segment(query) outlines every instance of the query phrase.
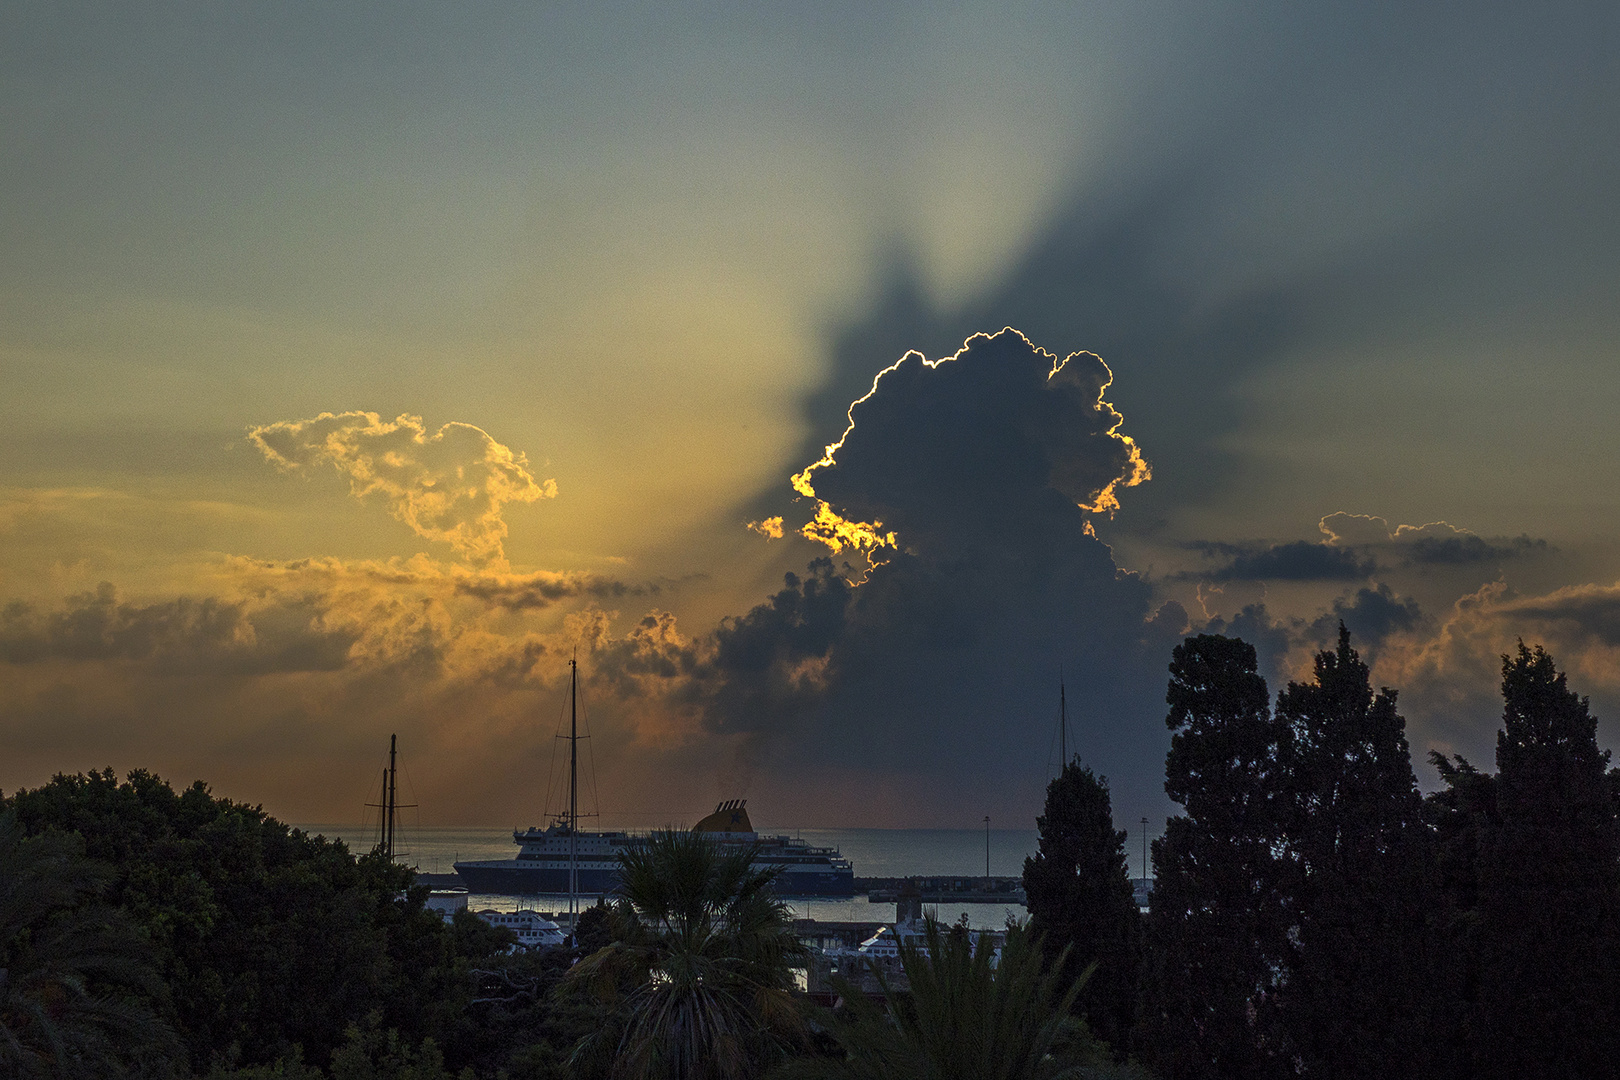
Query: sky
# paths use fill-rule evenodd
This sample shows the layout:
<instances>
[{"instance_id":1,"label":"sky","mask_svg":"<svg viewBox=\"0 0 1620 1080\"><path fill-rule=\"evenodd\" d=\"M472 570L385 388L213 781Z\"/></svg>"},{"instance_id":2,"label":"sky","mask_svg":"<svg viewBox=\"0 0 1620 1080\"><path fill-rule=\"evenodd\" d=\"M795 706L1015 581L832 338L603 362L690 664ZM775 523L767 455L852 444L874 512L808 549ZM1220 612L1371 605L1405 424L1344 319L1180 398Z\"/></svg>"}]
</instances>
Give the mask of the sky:
<instances>
[{"instance_id":1,"label":"sky","mask_svg":"<svg viewBox=\"0 0 1620 1080\"><path fill-rule=\"evenodd\" d=\"M1380 685L1398 689L1421 786L1435 786L1430 750L1492 764L1501 656L1519 640L1547 646L1614 742L1620 707L1620 202L1620 10L1604 4L1170 4L1136 0L1085 4L553 5L9 5L0 23L0 791L36 786L60 771L145 768L299 821L359 821L395 733L422 824L537 825L559 806L557 736L577 658L589 798L607 826L693 823L721 798L746 798L760 827L1030 827L1056 764L1060 683L1074 752L1109 781L1120 824L1164 819L1165 668L1186 634L1233 633L1254 643L1273 691L1304 677L1344 621Z\"/></svg>"}]
</instances>

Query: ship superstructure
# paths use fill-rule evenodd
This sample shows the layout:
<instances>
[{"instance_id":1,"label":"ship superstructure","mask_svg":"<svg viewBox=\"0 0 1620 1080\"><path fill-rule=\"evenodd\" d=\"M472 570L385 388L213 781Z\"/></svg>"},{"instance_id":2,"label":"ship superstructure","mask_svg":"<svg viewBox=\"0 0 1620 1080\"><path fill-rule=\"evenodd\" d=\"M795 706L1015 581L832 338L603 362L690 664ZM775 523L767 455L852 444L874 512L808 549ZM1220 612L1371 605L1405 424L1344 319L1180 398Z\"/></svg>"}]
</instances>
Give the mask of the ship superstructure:
<instances>
[{"instance_id":1,"label":"ship superstructure","mask_svg":"<svg viewBox=\"0 0 1620 1080\"><path fill-rule=\"evenodd\" d=\"M777 895L793 897L828 896L852 896L855 890L852 864L835 848L815 847L801 839L783 835L763 836L755 831L748 816L745 799L719 803L714 812L698 822L692 831L709 835L723 847L758 846L753 866L781 868L773 884Z\"/></svg>"}]
</instances>

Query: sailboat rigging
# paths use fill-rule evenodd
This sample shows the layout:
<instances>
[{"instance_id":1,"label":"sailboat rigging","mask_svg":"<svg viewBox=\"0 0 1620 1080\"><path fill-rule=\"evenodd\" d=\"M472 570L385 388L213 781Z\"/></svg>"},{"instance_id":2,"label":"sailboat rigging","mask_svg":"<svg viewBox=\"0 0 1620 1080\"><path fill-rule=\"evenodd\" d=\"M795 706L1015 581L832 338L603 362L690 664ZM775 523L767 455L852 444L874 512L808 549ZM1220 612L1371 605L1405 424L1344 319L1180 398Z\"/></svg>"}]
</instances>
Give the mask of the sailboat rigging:
<instances>
[{"instance_id":1,"label":"sailboat rigging","mask_svg":"<svg viewBox=\"0 0 1620 1080\"><path fill-rule=\"evenodd\" d=\"M413 808L418 804L397 804L397 734L391 734L388 764L383 771L381 803L376 804L366 803L367 807L380 809L383 813L379 826L379 840L377 846L390 864L395 858L395 836L398 811L405 808Z\"/></svg>"}]
</instances>

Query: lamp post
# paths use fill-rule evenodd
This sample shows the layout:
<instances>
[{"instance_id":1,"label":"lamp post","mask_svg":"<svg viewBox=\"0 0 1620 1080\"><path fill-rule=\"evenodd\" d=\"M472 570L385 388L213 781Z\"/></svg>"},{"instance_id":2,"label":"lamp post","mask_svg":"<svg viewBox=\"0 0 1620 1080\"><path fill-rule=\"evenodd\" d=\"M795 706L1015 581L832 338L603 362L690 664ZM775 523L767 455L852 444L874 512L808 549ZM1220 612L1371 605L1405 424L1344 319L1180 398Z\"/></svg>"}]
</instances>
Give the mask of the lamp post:
<instances>
[{"instance_id":1,"label":"lamp post","mask_svg":"<svg viewBox=\"0 0 1620 1080\"><path fill-rule=\"evenodd\" d=\"M983 818L986 831L986 885L988 889L990 882L990 817L987 815Z\"/></svg>"},{"instance_id":2,"label":"lamp post","mask_svg":"<svg viewBox=\"0 0 1620 1080\"><path fill-rule=\"evenodd\" d=\"M1143 859L1143 872L1142 877L1145 882L1149 877L1148 858L1148 818L1144 816L1141 820L1142 827Z\"/></svg>"}]
</instances>

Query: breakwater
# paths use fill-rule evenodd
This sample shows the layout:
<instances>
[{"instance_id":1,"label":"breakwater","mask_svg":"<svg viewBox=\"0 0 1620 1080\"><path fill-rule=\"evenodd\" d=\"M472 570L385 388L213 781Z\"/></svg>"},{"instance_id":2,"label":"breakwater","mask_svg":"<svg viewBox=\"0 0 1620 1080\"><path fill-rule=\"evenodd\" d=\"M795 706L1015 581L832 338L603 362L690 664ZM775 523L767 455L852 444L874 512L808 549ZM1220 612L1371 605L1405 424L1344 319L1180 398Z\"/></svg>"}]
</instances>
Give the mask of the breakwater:
<instances>
[{"instance_id":1,"label":"breakwater","mask_svg":"<svg viewBox=\"0 0 1620 1080\"><path fill-rule=\"evenodd\" d=\"M871 902L897 902L907 895L921 903L1010 903L1022 905L1026 899L1021 877L944 875L915 875L904 877L855 877L856 894L865 894Z\"/></svg>"}]
</instances>

